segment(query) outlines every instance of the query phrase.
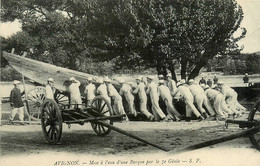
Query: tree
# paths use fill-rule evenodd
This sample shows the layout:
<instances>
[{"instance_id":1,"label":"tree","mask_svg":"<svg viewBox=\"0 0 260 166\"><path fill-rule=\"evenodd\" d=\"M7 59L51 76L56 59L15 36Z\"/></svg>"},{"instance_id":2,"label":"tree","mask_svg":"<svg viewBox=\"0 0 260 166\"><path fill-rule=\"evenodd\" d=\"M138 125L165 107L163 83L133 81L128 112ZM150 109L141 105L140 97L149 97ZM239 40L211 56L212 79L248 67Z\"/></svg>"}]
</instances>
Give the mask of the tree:
<instances>
[{"instance_id":1,"label":"tree","mask_svg":"<svg viewBox=\"0 0 260 166\"><path fill-rule=\"evenodd\" d=\"M199 73L200 69L206 65L208 60L219 54L228 54L240 51L236 42L245 36L246 32L245 28L242 28L241 35L235 38L233 34L238 29L243 18L242 8L233 0L220 0L216 1L210 0L200 0L196 1L192 0L134 0L130 1L110 0L98 2L98 10L94 12L94 16L88 31L100 37L97 40L105 41L104 49L109 51L115 57L119 56L121 66L128 65L145 65L149 67L156 67L159 74L167 75L167 68L171 71L174 79L176 79L175 70L175 63L181 63L181 75L185 80L187 72L189 75L188 79L196 77Z\"/></svg>"},{"instance_id":2,"label":"tree","mask_svg":"<svg viewBox=\"0 0 260 166\"><path fill-rule=\"evenodd\" d=\"M118 68L138 66L156 67L158 73L166 75L169 69L176 81L175 65L181 63L181 77L185 79L188 75L188 79L196 77L199 73L200 69L206 65L208 60L219 54L228 54L235 51L240 51L236 43L246 34L246 30L242 27L242 32L240 36L235 38L233 35L235 31L239 29L243 16L242 8L237 4L235 0L101 0L49 0L45 1L35 0L25 0L21 2L14 0L11 0L2 2L2 20L20 19L22 23L22 29L38 42L33 47L34 52L31 56L36 59L42 57L36 55L45 55L52 59L52 63L59 63L59 65L73 69L78 69L79 67L76 62L84 58L91 58L93 62L110 60L116 58Z\"/></svg>"}]
</instances>

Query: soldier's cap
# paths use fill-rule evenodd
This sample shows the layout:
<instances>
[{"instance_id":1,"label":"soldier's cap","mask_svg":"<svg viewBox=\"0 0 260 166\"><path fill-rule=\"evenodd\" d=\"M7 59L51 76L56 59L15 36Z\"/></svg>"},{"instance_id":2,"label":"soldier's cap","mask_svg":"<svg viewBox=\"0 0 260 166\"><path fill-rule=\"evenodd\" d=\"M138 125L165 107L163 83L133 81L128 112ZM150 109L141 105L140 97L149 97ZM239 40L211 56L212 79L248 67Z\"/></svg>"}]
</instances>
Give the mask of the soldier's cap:
<instances>
[{"instance_id":1,"label":"soldier's cap","mask_svg":"<svg viewBox=\"0 0 260 166\"><path fill-rule=\"evenodd\" d=\"M208 88L209 88L209 86L204 84L201 84L201 86L204 90Z\"/></svg>"},{"instance_id":2,"label":"soldier's cap","mask_svg":"<svg viewBox=\"0 0 260 166\"><path fill-rule=\"evenodd\" d=\"M159 80L159 84L164 84L164 80Z\"/></svg>"},{"instance_id":3,"label":"soldier's cap","mask_svg":"<svg viewBox=\"0 0 260 166\"><path fill-rule=\"evenodd\" d=\"M20 84L20 81L14 80L13 84L15 85Z\"/></svg>"},{"instance_id":4,"label":"soldier's cap","mask_svg":"<svg viewBox=\"0 0 260 166\"><path fill-rule=\"evenodd\" d=\"M92 77L88 77L88 81L93 81L93 78Z\"/></svg>"},{"instance_id":5,"label":"soldier's cap","mask_svg":"<svg viewBox=\"0 0 260 166\"><path fill-rule=\"evenodd\" d=\"M176 85L177 87L183 84L185 84L180 82L180 81L179 82L178 81Z\"/></svg>"},{"instance_id":6,"label":"soldier's cap","mask_svg":"<svg viewBox=\"0 0 260 166\"><path fill-rule=\"evenodd\" d=\"M118 82L122 84L123 83L126 81L123 79L119 79L119 81Z\"/></svg>"},{"instance_id":7,"label":"soldier's cap","mask_svg":"<svg viewBox=\"0 0 260 166\"><path fill-rule=\"evenodd\" d=\"M107 77L105 77L104 80L104 82L110 83L111 81L112 80Z\"/></svg>"},{"instance_id":8,"label":"soldier's cap","mask_svg":"<svg viewBox=\"0 0 260 166\"><path fill-rule=\"evenodd\" d=\"M221 81L220 81L216 84L221 85L225 84Z\"/></svg>"},{"instance_id":9,"label":"soldier's cap","mask_svg":"<svg viewBox=\"0 0 260 166\"><path fill-rule=\"evenodd\" d=\"M153 80L154 78L151 76L147 76L148 81L149 80Z\"/></svg>"},{"instance_id":10,"label":"soldier's cap","mask_svg":"<svg viewBox=\"0 0 260 166\"><path fill-rule=\"evenodd\" d=\"M158 78L164 78L164 76L163 75L159 75Z\"/></svg>"},{"instance_id":11,"label":"soldier's cap","mask_svg":"<svg viewBox=\"0 0 260 166\"><path fill-rule=\"evenodd\" d=\"M142 80L142 77L140 76L135 79L137 80Z\"/></svg>"},{"instance_id":12,"label":"soldier's cap","mask_svg":"<svg viewBox=\"0 0 260 166\"><path fill-rule=\"evenodd\" d=\"M68 80L71 81L75 81L75 79L76 78L72 77Z\"/></svg>"},{"instance_id":13,"label":"soldier's cap","mask_svg":"<svg viewBox=\"0 0 260 166\"><path fill-rule=\"evenodd\" d=\"M54 82L54 79L52 78L48 78L48 80L46 81L53 82Z\"/></svg>"},{"instance_id":14,"label":"soldier's cap","mask_svg":"<svg viewBox=\"0 0 260 166\"><path fill-rule=\"evenodd\" d=\"M166 77L172 77L171 73L168 73Z\"/></svg>"},{"instance_id":15,"label":"soldier's cap","mask_svg":"<svg viewBox=\"0 0 260 166\"><path fill-rule=\"evenodd\" d=\"M191 79L187 82L190 83L195 83L194 79Z\"/></svg>"},{"instance_id":16,"label":"soldier's cap","mask_svg":"<svg viewBox=\"0 0 260 166\"><path fill-rule=\"evenodd\" d=\"M96 83L102 84L103 83L103 79L101 78L100 78L96 80Z\"/></svg>"},{"instance_id":17,"label":"soldier's cap","mask_svg":"<svg viewBox=\"0 0 260 166\"><path fill-rule=\"evenodd\" d=\"M186 82L185 79L181 79L180 82L182 84L184 84Z\"/></svg>"}]
</instances>

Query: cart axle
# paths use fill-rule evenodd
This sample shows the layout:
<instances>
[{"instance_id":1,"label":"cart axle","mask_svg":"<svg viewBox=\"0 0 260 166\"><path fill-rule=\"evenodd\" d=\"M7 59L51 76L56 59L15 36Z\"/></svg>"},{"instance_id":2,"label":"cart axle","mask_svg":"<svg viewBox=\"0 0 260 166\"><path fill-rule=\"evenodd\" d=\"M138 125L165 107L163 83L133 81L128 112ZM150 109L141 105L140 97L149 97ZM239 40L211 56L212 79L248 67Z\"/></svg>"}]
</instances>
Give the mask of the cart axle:
<instances>
[{"instance_id":1,"label":"cart axle","mask_svg":"<svg viewBox=\"0 0 260 166\"><path fill-rule=\"evenodd\" d=\"M89 117L88 119L84 119L72 120L64 121L64 123L69 124L77 123L92 122L100 120L114 120L119 119L126 116L127 115L114 115L107 117L108 116L100 117Z\"/></svg>"}]
</instances>

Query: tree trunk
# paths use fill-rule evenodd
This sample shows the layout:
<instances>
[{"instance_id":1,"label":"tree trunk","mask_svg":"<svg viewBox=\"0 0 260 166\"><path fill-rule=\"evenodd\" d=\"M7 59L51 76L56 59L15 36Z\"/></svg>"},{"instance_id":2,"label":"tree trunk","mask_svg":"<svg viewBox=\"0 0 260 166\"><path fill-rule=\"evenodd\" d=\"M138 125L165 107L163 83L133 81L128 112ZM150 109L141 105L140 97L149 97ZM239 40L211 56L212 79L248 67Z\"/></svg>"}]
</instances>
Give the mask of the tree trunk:
<instances>
[{"instance_id":1,"label":"tree trunk","mask_svg":"<svg viewBox=\"0 0 260 166\"><path fill-rule=\"evenodd\" d=\"M172 78L176 83L177 81L177 79L174 66L173 64L169 66L169 69L171 73L172 77Z\"/></svg>"},{"instance_id":2,"label":"tree trunk","mask_svg":"<svg viewBox=\"0 0 260 166\"><path fill-rule=\"evenodd\" d=\"M188 80L191 79L193 79L198 76L201 69L202 68L206 65L206 61L202 60L204 61L199 62L192 71L189 75Z\"/></svg>"},{"instance_id":3,"label":"tree trunk","mask_svg":"<svg viewBox=\"0 0 260 166\"><path fill-rule=\"evenodd\" d=\"M157 62L156 69L158 73L158 75L163 75L164 77L165 78L166 78L167 72L167 70L166 63L162 63L164 62L160 63L160 61L158 64Z\"/></svg>"},{"instance_id":4,"label":"tree trunk","mask_svg":"<svg viewBox=\"0 0 260 166\"><path fill-rule=\"evenodd\" d=\"M181 79L185 79L186 81L186 76L187 66L187 62L184 58L182 61L181 59Z\"/></svg>"},{"instance_id":5,"label":"tree trunk","mask_svg":"<svg viewBox=\"0 0 260 166\"><path fill-rule=\"evenodd\" d=\"M167 73L167 68L165 64L165 62L163 66L163 70L162 74L164 77L164 79L166 79Z\"/></svg>"}]
</instances>

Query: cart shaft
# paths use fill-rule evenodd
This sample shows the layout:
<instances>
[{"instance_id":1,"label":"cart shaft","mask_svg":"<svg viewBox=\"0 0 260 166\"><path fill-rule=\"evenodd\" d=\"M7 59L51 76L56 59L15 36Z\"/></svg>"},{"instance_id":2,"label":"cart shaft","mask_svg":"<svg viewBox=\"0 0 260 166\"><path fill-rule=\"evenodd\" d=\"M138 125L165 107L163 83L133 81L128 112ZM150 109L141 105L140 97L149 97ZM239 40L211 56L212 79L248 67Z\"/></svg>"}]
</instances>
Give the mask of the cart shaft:
<instances>
[{"instance_id":1,"label":"cart shaft","mask_svg":"<svg viewBox=\"0 0 260 166\"><path fill-rule=\"evenodd\" d=\"M226 121L226 125L227 127L228 123L237 124L239 124L240 129L241 128L246 128L244 127L250 128L258 126L260 126L260 122L258 121L247 121L237 120L227 119Z\"/></svg>"},{"instance_id":2,"label":"cart shaft","mask_svg":"<svg viewBox=\"0 0 260 166\"><path fill-rule=\"evenodd\" d=\"M220 143L228 141L242 137L249 136L247 135L254 134L260 132L260 126L256 126L258 127L255 127L245 130L244 131L233 134L226 136L214 139L200 143L183 148L171 151L173 153L179 153L183 152L188 151L199 149L205 147L206 147Z\"/></svg>"},{"instance_id":3,"label":"cart shaft","mask_svg":"<svg viewBox=\"0 0 260 166\"><path fill-rule=\"evenodd\" d=\"M169 149L163 147L156 144L152 143L137 136L127 132L119 128L109 124L105 123L101 121L98 121L99 124L100 122L100 124L113 130L125 135L140 141L144 143L152 146L164 151L169 151Z\"/></svg>"}]
</instances>

